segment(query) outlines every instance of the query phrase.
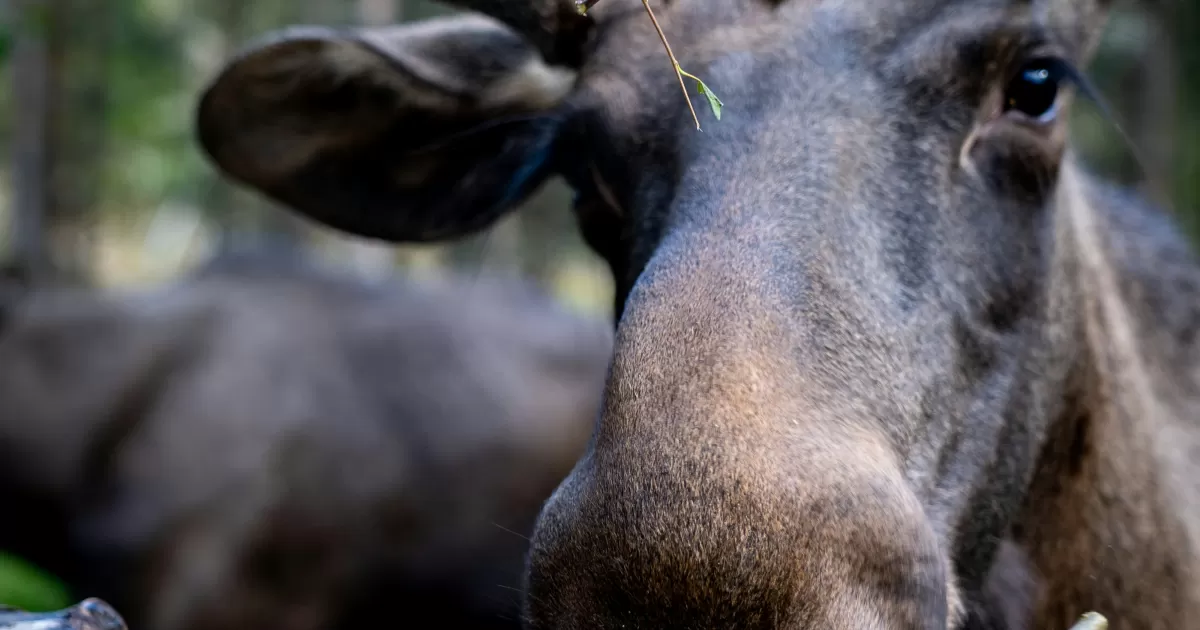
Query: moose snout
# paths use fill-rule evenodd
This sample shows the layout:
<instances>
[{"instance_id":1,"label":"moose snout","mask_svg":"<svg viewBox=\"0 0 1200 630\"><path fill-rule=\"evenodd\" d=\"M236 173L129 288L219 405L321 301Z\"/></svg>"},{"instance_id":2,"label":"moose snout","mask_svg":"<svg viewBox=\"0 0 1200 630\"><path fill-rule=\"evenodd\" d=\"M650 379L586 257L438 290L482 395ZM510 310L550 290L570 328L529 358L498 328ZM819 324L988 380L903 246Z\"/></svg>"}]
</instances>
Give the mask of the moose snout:
<instances>
[{"instance_id":1,"label":"moose snout","mask_svg":"<svg viewBox=\"0 0 1200 630\"><path fill-rule=\"evenodd\" d=\"M528 567L526 613L530 629L716 629L945 630L951 606L944 561L929 525L897 476L879 469L887 458L869 444L860 449L829 449L822 455L811 454L801 469L809 472L789 479L764 475L727 460L732 469L716 470L700 458L672 471L648 450L626 447L601 448L585 459L545 507L535 534ZM746 452L741 457L771 459L770 454Z\"/></svg>"},{"instance_id":2,"label":"moose snout","mask_svg":"<svg viewBox=\"0 0 1200 630\"><path fill-rule=\"evenodd\" d=\"M757 312L754 326L744 326L740 310L756 306L751 300L726 305L710 292L705 306L690 286L694 271L686 276L654 273L633 292L621 322L602 415L590 449L544 507L534 534L527 568L526 617L530 630L687 629L945 630L956 606L942 547L919 500L904 479L900 460L877 419L821 389L816 377L790 366L785 343L770 340L771 318ZM660 285L676 279L669 292Z\"/></svg>"}]
</instances>

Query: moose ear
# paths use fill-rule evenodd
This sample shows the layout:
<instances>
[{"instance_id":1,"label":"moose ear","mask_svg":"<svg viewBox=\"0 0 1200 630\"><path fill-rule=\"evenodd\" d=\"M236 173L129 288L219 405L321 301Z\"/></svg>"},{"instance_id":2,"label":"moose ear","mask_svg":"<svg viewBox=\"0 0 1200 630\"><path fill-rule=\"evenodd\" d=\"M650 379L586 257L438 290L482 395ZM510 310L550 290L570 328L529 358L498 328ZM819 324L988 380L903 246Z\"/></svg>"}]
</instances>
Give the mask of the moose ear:
<instances>
[{"instance_id":1,"label":"moose ear","mask_svg":"<svg viewBox=\"0 0 1200 630\"><path fill-rule=\"evenodd\" d=\"M227 64L199 100L196 124L199 142L214 163L228 176L327 226L361 236L397 242L420 242L454 238L484 228L529 195L549 174L549 159L557 134L557 107L574 85L575 72L546 64L535 48L506 25L483 15L463 15L377 29L288 28L255 43Z\"/></svg>"}]
</instances>

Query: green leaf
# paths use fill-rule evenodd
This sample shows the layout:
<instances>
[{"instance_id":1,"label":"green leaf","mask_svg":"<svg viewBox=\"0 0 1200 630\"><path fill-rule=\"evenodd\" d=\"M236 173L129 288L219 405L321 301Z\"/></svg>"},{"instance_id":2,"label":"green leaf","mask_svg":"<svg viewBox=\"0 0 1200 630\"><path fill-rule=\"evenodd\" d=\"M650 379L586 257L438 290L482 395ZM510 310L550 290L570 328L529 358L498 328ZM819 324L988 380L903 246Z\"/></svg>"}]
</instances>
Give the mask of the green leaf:
<instances>
[{"instance_id":1,"label":"green leaf","mask_svg":"<svg viewBox=\"0 0 1200 630\"><path fill-rule=\"evenodd\" d=\"M41 569L18 557L4 552L0 552L0 603L31 612L48 612L58 610L72 605L70 594L63 583Z\"/></svg>"},{"instance_id":2,"label":"green leaf","mask_svg":"<svg viewBox=\"0 0 1200 630\"><path fill-rule=\"evenodd\" d=\"M722 109L724 104L717 96L700 78L685 71L676 63L676 69L679 74L692 80L696 83L698 92L706 98L713 113L717 120L720 120Z\"/></svg>"},{"instance_id":3,"label":"green leaf","mask_svg":"<svg viewBox=\"0 0 1200 630\"><path fill-rule=\"evenodd\" d=\"M11 50L12 42L11 34L6 30L0 29L0 63L4 63L8 56Z\"/></svg>"},{"instance_id":4,"label":"green leaf","mask_svg":"<svg viewBox=\"0 0 1200 630\"><path fill-rule=\"evenodd\" d=\"M716 119L720 121L723 105L723 103L702 80L695 79L697 87L699 93L705 96Z\"/></svg>"}]
</instances>

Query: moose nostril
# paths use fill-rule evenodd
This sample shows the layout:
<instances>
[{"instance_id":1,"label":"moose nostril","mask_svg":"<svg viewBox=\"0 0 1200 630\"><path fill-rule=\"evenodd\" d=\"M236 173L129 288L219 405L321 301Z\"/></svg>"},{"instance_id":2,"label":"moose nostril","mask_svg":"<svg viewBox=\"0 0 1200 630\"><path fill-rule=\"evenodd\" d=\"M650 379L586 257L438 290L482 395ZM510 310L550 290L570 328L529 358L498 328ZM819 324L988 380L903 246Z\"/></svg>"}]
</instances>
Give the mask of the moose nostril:
<instances>
[{"instance_id":1,"label":"moose nostril","mask_svg":"<svg viewBox=\"0 0 1200 630\"><path fill-rule=\"evenodd\" d=\"M126 630L127 627L123 619L112 606L97 598L89 598L80 603L78 608L85 623L84 628L88 630Z\"/></svg>"}]
</instances>

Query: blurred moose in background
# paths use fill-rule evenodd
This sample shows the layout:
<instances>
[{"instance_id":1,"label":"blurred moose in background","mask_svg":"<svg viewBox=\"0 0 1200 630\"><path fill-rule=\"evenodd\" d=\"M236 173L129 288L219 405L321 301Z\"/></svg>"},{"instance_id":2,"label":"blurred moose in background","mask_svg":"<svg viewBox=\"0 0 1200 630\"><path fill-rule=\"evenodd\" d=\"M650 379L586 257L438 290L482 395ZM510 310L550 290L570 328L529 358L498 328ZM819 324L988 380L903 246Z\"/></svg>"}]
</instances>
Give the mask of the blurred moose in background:
<instances>
[{"instance_id":1,"label":"blurred moose in background","mask_svg":"<svg viewBox=\"0 0 1200 630\"><path fill-rule=\"evenodd\" d=\"M543 502L581 454L596 415L611 344L610 324L569 313L521 282L493 279L369 283L282 256L232 254L219 257L178 282L149 291L114 292L5 286L0 313L0 544L65 577L79 597L103 596L138 630L312 630L373 627L424 618L452 628L517 628L520 574L534 518Z\"/></svg>"}]
</instances>

